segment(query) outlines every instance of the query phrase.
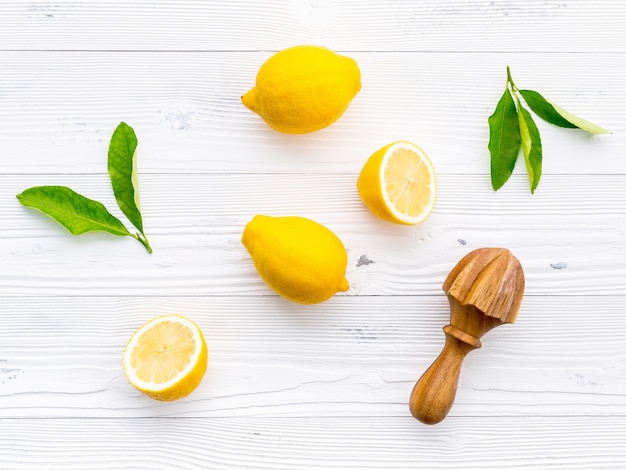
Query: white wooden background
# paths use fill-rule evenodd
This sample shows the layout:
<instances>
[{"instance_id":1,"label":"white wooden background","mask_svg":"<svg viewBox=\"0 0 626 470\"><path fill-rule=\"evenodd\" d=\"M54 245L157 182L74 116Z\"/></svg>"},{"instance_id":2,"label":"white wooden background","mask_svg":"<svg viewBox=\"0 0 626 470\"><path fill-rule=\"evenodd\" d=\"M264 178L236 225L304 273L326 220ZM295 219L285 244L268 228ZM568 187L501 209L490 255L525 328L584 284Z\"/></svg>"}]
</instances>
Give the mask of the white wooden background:
<instances>
[{"instance_id":1,"label":"white wooden background","mask_svg":"<svg viewBox=\"0 0 626 470\"><path fill-rule=\"evenodd\" d=\"M593 469L626 469L626 3L620 0L360 0L244 0L239 1L165 0L1 0L0 11L0 468L5 469ZM526 273L527 291L517 322L491 331L465 361L455 405L447 419L435 426L425 426L410 417L407 402L415 381L441 350L448 309L441 285L447 273L465 253L483 246L507 246L521 261ZM321 44L355 58L361 67L363 87L343 117L328 129L302 137L278 134L240 104L240 95L253 85L257 69L273 52L297 44ZM244 226L257 213L307 216L333 229L348 249L350 290L316 306L295 305L274 295L259 278L239 238ZM145 228L155 252L150 256L136 241L98 233L74 237L49 219L18 204L15 195L30 186L61 183L102 202L119 216L105 170L109 135L121 119L135 128L139 139L139 181ZM504 88L506 64L518 85L538 90L567 109L612 130L611 136L592 136L538 122L544 149L544 177L531 197L523 165L497 194L490 188L487 120ZM149 318L171 312L187 315L201 326L209 344L209 367L202 385L188 398L169 404L152 401L129 386L121 369L121 353L131 334ZM416 142L428 152L438 173L439 195L432 217L416 228L403 227L376 220L360 202L354 182L366 158L379 147L399 138Z\"/></svg>"}]
</instances>

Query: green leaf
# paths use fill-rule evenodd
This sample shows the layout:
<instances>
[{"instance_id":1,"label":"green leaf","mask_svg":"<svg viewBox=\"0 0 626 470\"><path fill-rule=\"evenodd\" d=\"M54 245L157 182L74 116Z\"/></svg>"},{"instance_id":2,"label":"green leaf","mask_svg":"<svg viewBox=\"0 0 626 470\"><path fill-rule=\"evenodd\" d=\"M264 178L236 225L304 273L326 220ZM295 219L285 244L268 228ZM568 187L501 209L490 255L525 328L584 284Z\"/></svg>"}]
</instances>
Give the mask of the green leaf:
<instances>
[{"instance_id":1,"label":"green leaf","mask_svg":"<svg viewBox=\"0 0 626 470\"><path fill-rule=\"evenodd\" d=\"M570 113L554 103L551 102L535 91L531 90L519 90L522 96L528 105L539 117L548 122L555 125L566 128L577 128L595 134L602 134L609 133L609 131L599 126Z\"/></svg>"},{"instance_id":2,"label":"green leaf","mask_svg":"<svg viewBox=\"0 0 626 470\"><path fill-rule=\"evenodd\" d=\"M541 118L547 122L565 128L576 128L576 126L561 116L555 109L553 105L537 92L532 90L519 90L522 96L530 108Z\"/></svg>"},{"instance_id":3,"label":"green leaf","mask_svg":"<svg viewBox=\"0 0 626 470\"><path fill-rule=\"evenodd\" d=\"M529 111L524 108L518 99L518 112L521 142L530 184L531 192L533 194L540 180L542 170L542 147L540 135L537 127Z\"/></svg>"},{"instance_id":4,"label":"green leaf","mask_svg":"<svg viewBox=\"0 0 626 470\"><path fill-rule=\"evenodd\" d=\"M120 220L113 216L101 203L87 198L64 186L40 186L30 188L17 195L17 199L24 205L34 208L55 219L69 230L72 234L77 235L91 231L104 231L120 236L132 236Z\"/></svg>"},{"instance_id":5,"label":"green leaf","mask_svg":"<svg viewBox=\"0 0 626 470\"><path fill-rule=\"evenodd\" d=\"M139 195L137 185L137 175L135 161L135 152L138 142L137 138L133 129L128 124L121 122L115 130L111 138L108 154L108 170L115 197L118 205L122 211L128 218L131 223L143 234L143 228L142 217L139 208Z\"/></svg>"},{"instance_id":6,"label":"green leaf","mask_svg":"<svg viewBox=\"0 0 626 470\"><path fill-rule=\"evenodd\" d=\"M553 106L556 111L567 120L573 124L578 128L593 134L607 134L611 132L597 125L575 115L565 110L556 104L552 103Z\"/></svg>"},{"instance_id":7,"label":"green leaf","mask_svg":"<svg viewBox=\"0 0 626 470\"><path fill-rule=\"evenodd\" d=\"M497 190L504 185L511 175L520 149L520 133L519 124L516 107L509 89L507 88L498 103L494 112L488 119L490 131L490 139L488 147L491 155L491 178L493 189Z\"/></svg>"}]
</instances>

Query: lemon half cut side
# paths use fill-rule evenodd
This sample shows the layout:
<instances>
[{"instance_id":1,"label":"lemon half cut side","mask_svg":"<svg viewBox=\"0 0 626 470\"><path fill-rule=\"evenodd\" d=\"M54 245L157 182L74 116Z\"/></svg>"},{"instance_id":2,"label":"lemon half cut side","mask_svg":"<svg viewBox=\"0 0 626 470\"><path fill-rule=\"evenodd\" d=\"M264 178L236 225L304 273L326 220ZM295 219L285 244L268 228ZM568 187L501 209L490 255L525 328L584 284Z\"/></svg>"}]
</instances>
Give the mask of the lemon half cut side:
<instances>
[{"instance_id":1,"label":"lemon half cut side","mask_svg":"<svg viewBox=\"0 0 626 470\"><path fill-rule=\"evenodd\" d=\"M207 368L208 356L208 349L201 331L195 323L187 318L179 315L165 315L153 319L136 331L129 341L123 353L123 365L125 373L131 385L152 398L164 401L172 401L189 395L200 383Z\"/></svg>"},{"instance_id":2,"label":"lemon half cut side","mask_svg":"<svg viewBox=\"0 0 626 470\"><path fill-rule=\"evenodd\" d=\"M365 205L377 216L385 220L401 224L414 225L421 223L429 216L433 209L437 193L435 173L433 166L429 158L421 148L409 141L397 141L382 147L370 157L364 166L359 176L357 183L358 192Z\"/></svg>"}]
</instances>

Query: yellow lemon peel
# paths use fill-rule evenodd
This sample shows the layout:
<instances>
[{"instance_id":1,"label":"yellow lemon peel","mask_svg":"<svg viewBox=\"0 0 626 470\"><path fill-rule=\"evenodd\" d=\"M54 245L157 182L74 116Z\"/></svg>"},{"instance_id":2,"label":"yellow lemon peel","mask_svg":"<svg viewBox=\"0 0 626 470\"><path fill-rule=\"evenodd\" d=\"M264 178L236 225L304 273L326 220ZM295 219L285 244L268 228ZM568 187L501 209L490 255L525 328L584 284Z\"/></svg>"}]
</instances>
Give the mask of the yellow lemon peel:
<instances>
[{"instance_id":1,"label":"yellow lemon peel","mask_svg":"<svg viewBox=\"0 0 626 470\"><path fill-rule=\"evenodd\" d=\"M281 51L270 57L260 68L257 74L255 87L242 96L242 103L248 108L259 115L271 128L284 133L297 134L309 133L327 127L340 117L361 88L360 71L356 62L351 58L339 55L329 49L318 46L295 46Z\"/></svg>"},{"instance_id":2,"label":"yellow lemon peel","mask_svg":"<svg viewBox=\"0 0 626 470\"><path fill-rule=\"evenodd\" d=\"M293 216L279 217L256 215L246 226L242 235L242 242L250 254L259 274L269 287L283 297L295 302L306 304L315 304L327 300L339 291L347 291L350 285L345 277L347 262L347 254L342 243L334 233L322 225L307 218Z\"/></svg>"}]
</instances>

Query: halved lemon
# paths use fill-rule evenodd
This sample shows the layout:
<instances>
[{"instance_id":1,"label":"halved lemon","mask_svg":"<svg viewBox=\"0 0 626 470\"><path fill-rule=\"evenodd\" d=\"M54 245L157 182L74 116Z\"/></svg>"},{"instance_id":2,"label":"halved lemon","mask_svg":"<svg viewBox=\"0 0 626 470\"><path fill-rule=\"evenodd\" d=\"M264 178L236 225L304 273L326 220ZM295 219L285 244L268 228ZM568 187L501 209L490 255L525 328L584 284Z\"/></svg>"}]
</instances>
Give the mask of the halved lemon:
<instances>
[{"instance_id":1,"label":"halved lemon","mask_svg":"<svg viewBox=\"0 0 626 470\"><path fill-rule=\"evenodd\" d=\"M431 213L435 203L436 195L436 181L434 168L430 160L424 151L416 145L407 141L397 141L384 146L373 154L364 165L357 181L357 186L360 197L373 214L385 220L401 224L415 225L424 221Z\"/></svg>"},{"instance_id":2,"label":"halved lemon","mask_svg":"<svg viewBox=\"0 0 626 470\"><path fill-rule=\"evenodd\" d=\"M202 332L196 324L187 318L179 315L164 315L156 318L143 325L130 339L123 353L123 365L125 373L131 385L152 398L164 401L173 401L188 395L199 385L206 371L208 359L208 351Z\"/></svg>"}]
</instances>

